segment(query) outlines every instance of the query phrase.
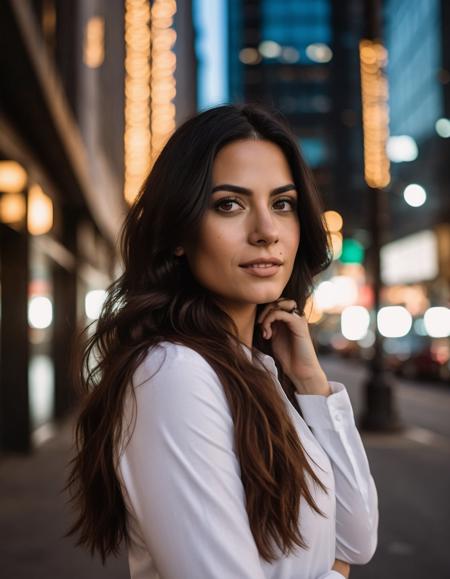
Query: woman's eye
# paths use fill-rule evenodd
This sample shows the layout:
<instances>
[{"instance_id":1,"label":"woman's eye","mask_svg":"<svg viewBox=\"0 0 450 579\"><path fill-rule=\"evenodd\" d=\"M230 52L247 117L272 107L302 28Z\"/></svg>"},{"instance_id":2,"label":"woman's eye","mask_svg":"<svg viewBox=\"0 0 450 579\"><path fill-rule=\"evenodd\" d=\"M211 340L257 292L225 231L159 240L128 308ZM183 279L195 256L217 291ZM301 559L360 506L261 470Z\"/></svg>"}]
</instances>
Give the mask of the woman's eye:
<instances>
[{"instance_id":1,"label":"woman's eye","mask_svg":"<svg viewBox=\"0 0 450 579\"><path fill-rule=\"evenodd\" d=\"M276 200L275 205L281 204L289 204L291 210L295 210L297 205L296 206L297 201L291 198L286 198L284 199Z\"/></svg>"},{"instance_id":2,"label":"woman's eye","mask_svg":"<svg viewBox=\"0 0 450 579\"><path fill-rule=\"evenodd\" d=\"M218 201L214 206L215 209L221 212L231 213L235 211L233 211L233 205L243 208L239 200L234 198L225 198ZM279 210L283 212L294 211L297 206L297 201L292 198L287 198L283 199L280 199L274 202L274 207Z\"/></svg>"},{"instance_id":3,"label":"woman's eye","mask_svg":"<svg viewBox=\"0 0 450 579\"><path fill-rule=\"evenodd\" d=\"M229 209L230 209L230 205L240 205L236 199L227 198L221 200L216 203L214 207L220 211L223 212L231 212ZM225 206L226 206L228 207L228 209L225 207L225 209L221 209Z\"/></svg>"}]
</instances>

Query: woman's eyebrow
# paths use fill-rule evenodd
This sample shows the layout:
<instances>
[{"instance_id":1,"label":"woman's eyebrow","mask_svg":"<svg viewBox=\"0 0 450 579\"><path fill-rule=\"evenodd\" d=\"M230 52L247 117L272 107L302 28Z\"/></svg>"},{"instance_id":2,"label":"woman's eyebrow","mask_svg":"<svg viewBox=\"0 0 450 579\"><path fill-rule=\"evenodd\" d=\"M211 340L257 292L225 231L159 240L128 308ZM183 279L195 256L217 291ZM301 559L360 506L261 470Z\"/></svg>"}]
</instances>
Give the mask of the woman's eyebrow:
<instances>
[{"instance_id":1,"label":"woman's eyebrow","mask_svg":"<svg viewBox=\"0 0 450 579\"><path fill-rule=\"evenodd\" d=\"M231 192L240 193L244 195L252 195L252 190L250 189L235 185L229 184L223 184L215 186L212 190L211 194L219 190L223 191L227 191ZM296 190L296 186L293 183L281 186L274 189L270 192L270 196L272 196L292 190Z\"/></svg>"}]
</instances>

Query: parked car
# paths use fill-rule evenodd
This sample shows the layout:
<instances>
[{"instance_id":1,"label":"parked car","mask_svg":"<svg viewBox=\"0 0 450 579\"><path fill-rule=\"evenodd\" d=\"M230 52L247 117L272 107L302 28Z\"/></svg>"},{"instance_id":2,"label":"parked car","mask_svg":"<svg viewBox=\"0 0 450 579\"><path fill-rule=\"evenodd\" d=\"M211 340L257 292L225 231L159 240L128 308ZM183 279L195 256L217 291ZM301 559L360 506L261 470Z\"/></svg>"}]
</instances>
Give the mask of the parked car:
<instances>
[{"instance_id":1,"label":"parked car","mask_svg":"<svg viewBox=\"0 0 450 579\"><path fill-rule=\"evenodd\" d=\"M446 382L450 382L450 340L447 338L432 338L428 336L419 335L411 332L405 336L400 338L385 338L384 343L384 347L387 366L400 376L412 379L430 379L441 380Z\"/></svg>"}]
</instances>

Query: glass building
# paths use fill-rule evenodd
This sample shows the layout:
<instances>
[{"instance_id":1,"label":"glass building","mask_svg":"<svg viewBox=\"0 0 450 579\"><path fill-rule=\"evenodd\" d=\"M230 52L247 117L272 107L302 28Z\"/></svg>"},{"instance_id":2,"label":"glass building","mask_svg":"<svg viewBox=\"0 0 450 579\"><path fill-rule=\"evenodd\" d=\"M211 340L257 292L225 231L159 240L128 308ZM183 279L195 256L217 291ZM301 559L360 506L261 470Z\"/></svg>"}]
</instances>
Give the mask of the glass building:
<instances>
[{"instance_id":1,"label":"glass building","mask_svg":"<svg viewBox=\"0 0 450 579\"><path fill-rule=\"evenodd\" d=\"M427 2L398 0L386 0L383 13L384 19L383 27L388 57L387 71L389 86L390 136L405 136L413 139L417 146L417 156L409 162L391 162L391 208L392 220L399 224L397 235L411 234L423 228L450 221L448 162L449 154L449 140L438 133L439 123L450 126L449 117L450 80L448 39L449 31L449 4L444 0L431 0ZM411 208L403 199L403 191L410 183L419 184L427 193L426 202L419 208Z\"/></svg>"},{"instance_id":2,"label":"glass building","mask_svg":"<svg viewBox=\"0 0 450 579\"><path fill-rule=\"evenodd\" d=\"M409 135L419 142L435 135L435 122L444 115L444 102L442 85L439 80L439 73L443 67L442 56L442 24L440 0L419 1L387 0L385 4L385 41L389 51L388 72L390 100L390 134L395 135Z\"/></svg>"},{"instance_id":3,"label":"glass building","mask_svg":"<svg viewBox=\"0 0 450 579\"><path fill-rule=\"evenodd\" d=\"M351 216L346 222L348 229L361 222L362 205L357 191L361 186L361 134L358 121L360 113L357 49L361 25L361 10L358 2L347 2L337 5L327 0L288 0L282 3L272 0L229 0L229 41L230 45L229 68L230 94L232 100L260 102L280 110L287 118L298 138L298 143L309 165L313 168L316 179L329 207L343 212L352 199L355 219Z\"/></svg>"}]
</instances>

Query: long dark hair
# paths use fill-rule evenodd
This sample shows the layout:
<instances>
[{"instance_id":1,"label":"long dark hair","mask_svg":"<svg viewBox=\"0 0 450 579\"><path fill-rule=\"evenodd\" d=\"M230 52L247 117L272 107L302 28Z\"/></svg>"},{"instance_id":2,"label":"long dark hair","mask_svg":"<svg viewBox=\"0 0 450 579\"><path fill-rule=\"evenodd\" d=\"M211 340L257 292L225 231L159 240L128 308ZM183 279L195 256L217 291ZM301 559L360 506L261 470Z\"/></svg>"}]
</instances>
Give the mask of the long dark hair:
<instances>
[{"instance_id":1,"label":"long dark hair","mask_svg":"<svg viewBox=\"0 0 450 579\"><path fill-rule=\"evenodd\" d=\"M279 146L287 159L299 194L298 212L301 230L301 241L292 274L282 296L296 300L301 311L312 290L314 276L329 265L331 258L327 235L322 218L322 207L309 170L302 158L294 137L280 113L248 104L215 107L189 119L174 132L157 159L136 200L127 214L120 236L120 247L124 266L122 275L111 284L94 332L87 339L80 335L81 345L75 358L76 378L82 392L80 412L76 427L76 447L67 484L76 513L76 519L68 534L77 534L79 543L100 554L103 561L108 554L117 554L121 540L128 541L126 509L116 471L115 454L123 428L122 415L124 398L131 387L133 374L151 346L163 340L172 341L193 348L211 364L221 381L234 420L235 442L245 494L249 523L260 555L268 562L275 560L274 543L285 553L297 546L308 548L299 530L300 500L302 495L313 509L323 516L308 488L306 474L326 493L326 488L309 465L294 426L268 372L252 363L241 348L233 320L215 303L208 291L195 280L184 257L174 256L174 248L185 240L192 241L207 207L212 183L212 168L216 154L226 144L239 139L265 139ZM277 362L281 385L299 412L294 386ZM262 338L257 325L251 347L272 356L270 344ZM265 305L259 304L257 315Z\"/></svg>"}]
</instances>

